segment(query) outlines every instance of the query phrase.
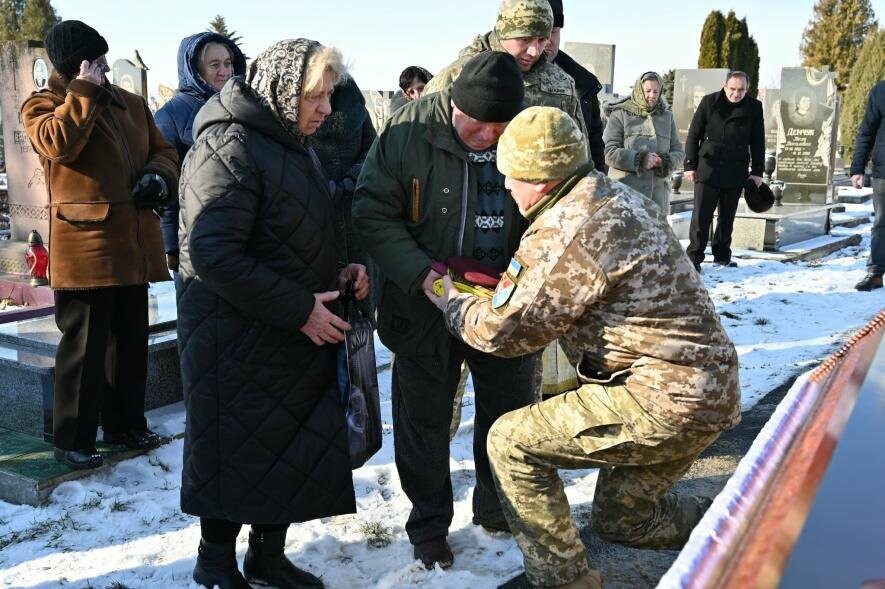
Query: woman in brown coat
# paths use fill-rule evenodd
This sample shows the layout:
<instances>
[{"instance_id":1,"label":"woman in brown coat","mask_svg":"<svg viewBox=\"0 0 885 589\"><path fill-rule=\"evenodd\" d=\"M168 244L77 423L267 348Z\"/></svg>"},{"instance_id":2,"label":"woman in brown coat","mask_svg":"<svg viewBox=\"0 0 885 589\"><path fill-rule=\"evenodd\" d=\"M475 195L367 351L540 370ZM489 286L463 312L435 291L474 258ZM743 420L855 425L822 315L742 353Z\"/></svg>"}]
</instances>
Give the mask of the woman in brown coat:
<instances>
[{"instance_id":1,"label":"woman in brown coat","mask_svg":"<svg viewBox=\"0 0 885 589\"><path fill-rule=\"evenodd\" d=\"M141 449L157 446L159 437L148 429L144 414L148 331L147 282L168 280L157 209L177 197L178 168L176 150L162 138L143 99L107 82L106 40L88 25L78 21L64 21L50 29L44 43L55 70L46 89L33 93L22 106L22 121L41 162L47 183L50 224L50 285L55 291L56 322L63 335L57 349L54 394L54 439L56 459L75 469L98 467L103 459L94 448L100 412L105 442Z\"/></svg>"}]
</instances>

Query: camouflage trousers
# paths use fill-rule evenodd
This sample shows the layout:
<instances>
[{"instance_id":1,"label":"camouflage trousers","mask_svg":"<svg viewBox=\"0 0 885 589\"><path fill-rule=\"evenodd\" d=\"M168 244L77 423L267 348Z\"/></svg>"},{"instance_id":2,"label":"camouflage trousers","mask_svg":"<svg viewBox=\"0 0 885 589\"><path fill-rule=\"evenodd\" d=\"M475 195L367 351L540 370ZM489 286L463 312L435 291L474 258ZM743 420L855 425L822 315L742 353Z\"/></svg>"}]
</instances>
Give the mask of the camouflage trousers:
<instances>
[{"instance_id":1,"label":"camouflage trousers","mask_svg":"<svg viewBox=\"0 0 885 589\"><path fill-rule=\"evenodd\" d=\"M636 547L663 549L680 549L710 503L710 499L677 495L667 491L687 471L700 453L718 437L718 433L690 431L675 432L643 410L624 387L585 385L578 389L503 415L495 422L488 436L488 453L505 517L523 554L527 579L535 586L545 587L565 584L592 570L571 513L557 469L600 468L594 499L591 526L604 539Z\"/></svg>"}]
</instances>

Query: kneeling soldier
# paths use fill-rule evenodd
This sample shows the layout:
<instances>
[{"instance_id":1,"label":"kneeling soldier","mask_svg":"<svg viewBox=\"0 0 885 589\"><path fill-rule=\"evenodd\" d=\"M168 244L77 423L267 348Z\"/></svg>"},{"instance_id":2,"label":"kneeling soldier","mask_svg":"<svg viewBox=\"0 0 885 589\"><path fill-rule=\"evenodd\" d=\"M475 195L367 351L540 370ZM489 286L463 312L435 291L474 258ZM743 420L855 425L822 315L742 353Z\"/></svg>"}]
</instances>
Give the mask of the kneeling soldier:
<instances>
[{"instance_id":1,"label":"kneeling soldier","mask_svg":"<svg viewBox=\"0 0 885 589\"><path fill-rule=\"evenodd\" d=\"M698 276L666 222L649 209L647 198L593 170L578 126L566 113L551 107L532 107L515 117L499 141L498 166L522 214L532 222L491 300L456 292L447 278L443 294L436 302L444 311L448 329L476 349L504 357L531 353L558 339L578 371L582 386L563 395L505 414L494 423L488 439L488 451L506 518L523 553L528 581L539 587L601 587L600 572L591 569L556 469L601 468L593 504L592 527L601 537L633 547L680 549L708 506L710 499L667 492L706 447L741 418L737 355Z\"/></svg>"}]
</instances>

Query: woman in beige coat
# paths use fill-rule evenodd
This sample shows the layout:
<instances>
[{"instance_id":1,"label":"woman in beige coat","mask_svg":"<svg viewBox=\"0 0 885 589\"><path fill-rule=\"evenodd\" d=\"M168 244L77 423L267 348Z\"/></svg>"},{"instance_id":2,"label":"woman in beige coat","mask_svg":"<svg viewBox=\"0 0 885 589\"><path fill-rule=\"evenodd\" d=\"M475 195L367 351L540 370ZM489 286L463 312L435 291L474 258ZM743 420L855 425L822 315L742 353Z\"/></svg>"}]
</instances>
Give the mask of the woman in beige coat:
<instances>
[{"instance_id":1,"label":"woman in beige coat","mask_svg":"<svg viewBox=\"0 0 885 589\"><path fill-rule=\"evenodd\" d=\"M673 114L662 94L663 80L656 72L646 72L635 83L632 96L606 106L608 121L603 135L606 162L609 166L608 176L635 189L655 202L664 216L669 215L669 174L682 165L685 155L682 144L679 140Z\"/></svg>"}]
</instances>

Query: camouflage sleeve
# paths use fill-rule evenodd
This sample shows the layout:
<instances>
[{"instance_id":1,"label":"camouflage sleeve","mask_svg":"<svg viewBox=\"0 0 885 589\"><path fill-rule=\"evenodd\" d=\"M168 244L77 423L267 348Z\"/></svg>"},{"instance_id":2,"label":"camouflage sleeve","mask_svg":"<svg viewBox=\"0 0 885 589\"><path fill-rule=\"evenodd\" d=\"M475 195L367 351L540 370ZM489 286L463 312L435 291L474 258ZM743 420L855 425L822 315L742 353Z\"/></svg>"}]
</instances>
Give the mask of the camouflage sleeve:
<instances>
[{"instance_id":1,"label":"camouflage sleeve","mask_svg":"<svg viewBox=\"0 0 885 589\"><path fill-rule=\"evenodd\" d=\"M467 59L463 58L459 58L454 62L440 70L426 85L424 91L424 95L427 95L448 89L459 75L462 68Z\"/></svg>"},{"instance_id":2,"label":"camouflage sleeve","mask_svg":"<svg viewBox=\"0 0 885 589\"><path fill-rule=\"evenodd\" d=\"M608 286L606 277L588 251L573 234L565 235L553 222L537 229L530 228L500 282L492 299L483 299L470 295L460 294L449 300L445 314L448 330L472 347L481 351L505 357L517 356L543 349L549 343L559 338L584 314L585 309L604 294Z\"/></svg>"}]
</instances>

